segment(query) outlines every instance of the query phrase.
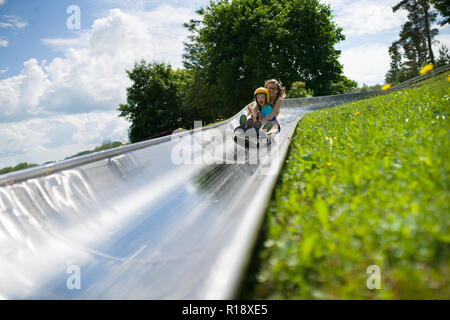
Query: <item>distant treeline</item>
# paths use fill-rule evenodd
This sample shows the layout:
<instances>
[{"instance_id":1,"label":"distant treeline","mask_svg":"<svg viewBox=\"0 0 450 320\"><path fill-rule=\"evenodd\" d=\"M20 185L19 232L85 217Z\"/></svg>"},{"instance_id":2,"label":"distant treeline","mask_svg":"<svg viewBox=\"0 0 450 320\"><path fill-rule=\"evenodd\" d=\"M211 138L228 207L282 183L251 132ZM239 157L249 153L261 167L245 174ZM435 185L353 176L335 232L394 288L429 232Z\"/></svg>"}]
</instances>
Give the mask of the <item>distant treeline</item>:
<instances>
[{"instance_id":1,"label":"distant treeline","mask_svg":"<svg viewBox=\"0 0 450 320\"><path fill-rule=\"evenodd\" d=\"M64 160L70 159L88 154L97 152L114 148L118 147L123 146L123 143L119 141L114 142L106 141L100 146L99 146L92 150L88 150L80 152L72 156L68 157L67 156Z\"/></svg>"},{"instance_id":2,"label":"distant treeline","mask_svg":"<svg viewBox=\"0 0 450 320\"><path fill-rule=\"evenodd\" d=\"M378 84L370 86L369 86L365 84L364 83L362 87L354 88L348 92L352 93L367 92L372 91L381 90L382 85Z\"/></svg>"},{"instance_id":3,"label":"distant treeline","mask_svg":"<svg viewBox=\"0 0 450 320\"><path fill-rule=\"evenodd\" d=\"M119 147L123 145L123 143L119 141L112 142L108 141L106 141L100 146L99 146L92 150L88 150L80 152L72 156L66 158L63 160L71 159L76 157L85 155L105 150L114 148ZM5 167L1 169L0 170L0 174L4 174L33 167L40 166L40 164L23 162L24 163L20 163L14 167ZM50 161L43 164L44 165L52 163L54 163L57 161Z\"/></svg>"},{"instance_id":4,"label":"distant treeline","mask_svg":"<svg viewBox=\"0 0 450 320\"><path fill-rule=\"evenodd\" d=\"M0 174L4 174L20 170L34 167L39 166L39 164L23 162L24 163L20 163L14 167L5 167L1 169L0 170Z\"/></svg>"}]
</instances>

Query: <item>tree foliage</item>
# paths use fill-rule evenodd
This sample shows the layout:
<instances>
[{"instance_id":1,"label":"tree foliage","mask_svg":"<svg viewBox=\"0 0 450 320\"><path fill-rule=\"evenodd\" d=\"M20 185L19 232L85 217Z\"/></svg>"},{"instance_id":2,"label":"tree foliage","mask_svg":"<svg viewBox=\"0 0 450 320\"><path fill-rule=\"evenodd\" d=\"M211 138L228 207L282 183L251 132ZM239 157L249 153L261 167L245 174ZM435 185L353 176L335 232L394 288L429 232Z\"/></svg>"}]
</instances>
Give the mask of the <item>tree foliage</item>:
<instances>
[{"instance_id":1,"label":"tree foliage","mask_svg":"<svg viewBox=\"0 0 450 320\"><path fill-rule=\"evenodd\" d=\"M287 93L285 98L298 98L311 97L314 95L312 90L307 90L305 87L305 82L299 81L295 81L297 82L292 83L291 88Z\"/></svg>"},{"instance_id":2,"label":"tree foliage","mask_svg":"<svg viewBox=\"0 0 450 320\"><path fill-rule=\"evenodd\" d=\"M443 17L444 19L438 23L442 26L443 26L450 23L450 4L448 0L430 0L429 3L430 1L433 5L439 12Z\"/></svg>"},{"instance_id":3,"label":"tree foliage","mask_svg":"<svg viewBox=\"0 0 450 320\"><path fill-rule=\"evenodd\" d=\"M131 122L129 130L129 137L131 142L135 142L140 141L167 130L173 130L183 125L183 117L180 113L182 102L182 93L186 80L189 76L186 70L173 70L171 66L163 63L153 63L147 64L145 60L141 60L140 64L136 62L133 70L127 70L127 74L133 82L132 86L127 89L127 103L119 106L120 116Z\"/></svg>"},{"instance_id":4,"label":"tree foliage","mask_svg":"<svg viewBox=\"0 0 450 320\"><path fill-rule=\"evenodd\" d=\"M402 0L392 8L395 13L402 8L408 12L408 19L403 25L399 35L399 39L393 42L389 50L391 61L390 69L386 75L386 82L393 83L397 83L408 79L417 75L419 70L424 64L429 63L435 64L435 58L433 53L432 46L434 39L438 33L438 29L431 27L436 20L437 13L430 5L429 0Z\"/></svg>"},{"instance_id":5,"label":"tree foliage","mask_svg":"<svg viewBox=\"0 0 450 320\"><path fill-rule=\"evenodd\" d=\"M440 67L445 65L450 64L450 56L449 49L444 45L442 45L439 50L439 58L436 62L436 67Z\"/></svg>"},{"instance_id":6,"label":"tree foliage","mask_svg":"<svg viewBox=\"0 0 450 320\"><path fill-rule=\"evenodd\" d=\"M195 120L201 120L206 124L214 121L218 118L227 118L233 115L252 99L254 89L263 85L265 80L277 78L289 92L294 82L304 82L306 91L319 95L342 93L357 85L354 81L347 79L343 74L343 67L338 60L340 52L333 47L345 38L341 29L332 20L332 13L329 5L323 5L317 0L220 0L211 2L208 6L197 11L201 19L188 21L185 25L190 34L186 43L183 56L184 70L174 70L168 65L157 63L148 64L144 61L135 64L134 69L126 72L134 84L127 90L127 103L119 106L120 116L130 121L129 137L132 142L143 140L161 132L175 129L179 127L190 128Z\"/></svg>"},{"instance_id":7,"label":"tree foliage","mask_svg":"<svg viewBox=\"0 0 450 320\"><path fill-rule=\"evenodd\" d=\"M316 0L280 0L276 1L250 0L230 1L223 0L211 3L208 7L197 12L203 20L192 20L185 25L191 33L189 40L185 47L184 64L186 68L192 68L211 86L222 93L223 106L228 111L233 112L251 98L253 90L269 78L279 78L288 90L295 81L305 81L307 89L311 89L318 95L338 93L355 84L342 76L342 66L338 61L340 51L334 49L334 45L343 40L342 29L332 22L332 14L329 6L323 5Z\"/></svg>"}]
</instances>

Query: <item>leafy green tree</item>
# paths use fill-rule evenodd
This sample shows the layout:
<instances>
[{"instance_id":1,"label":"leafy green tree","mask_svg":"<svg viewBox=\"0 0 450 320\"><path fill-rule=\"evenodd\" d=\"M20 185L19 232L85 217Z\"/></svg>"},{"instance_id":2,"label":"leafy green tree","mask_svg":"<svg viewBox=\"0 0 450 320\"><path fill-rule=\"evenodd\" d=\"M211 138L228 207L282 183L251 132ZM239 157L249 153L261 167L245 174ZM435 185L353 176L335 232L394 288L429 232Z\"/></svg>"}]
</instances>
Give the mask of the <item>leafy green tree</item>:
<instances>
[{"instance_id":1,"label":"leafy green tree","mask_svg":"<svg viewBox=\"0 0 450 320\"><path fill-rule=\"evenodd\" d=\"M331 93L329 94L336 94L343 93L347 92L353 88L357 87L357 82L350 79L341 74L337 78L331 85L330 87Z\"/></svg>"},{"instance_id":2,"label":"leafy green tree","mask_svg":"<svg viewBox=\"0 0 450 320\"><path fill-rule=\"evenodd\" d=\"M192 20L184 26L191 32L189 40L185 45L184 64L186 68L191 69L214 91L220 93L217 108L223 110L223 116L229 116L252 98L252 93L255 88L261 86L266 79L278 78L288 90L295 81L302 81L306 83L306 89L312 89L316 95L332 94L342 92L349 86L356 86L356 83L345 78L342 73L342 65L337 61L341 51L334 49L334 45L343 40L342 28L338 27L332 20L332 13L329 6L321 4L318 0L231 0L211 1L208 7L197 11L202 19Z\"/></svg>"},{"instance_id":3,"label":"leafy green tree","mask_svg":"<svg viewBox=\"0 0 450 320\"><path fill-rule=\"evenodd\" d=\"M140 64L136 62L132 71L127 70L127 74L133 82L132 86L127 89L127 103L119 106L120 115L132 123L129 129L129 138L131 142L135 142L143 140L165 131L177 129L183 125L182 105L183 99L183 90L186 80L189 76L185 70L173 70L171 66L163 63L156 63L147 64L145 60L141 60Z\"/></svg>"},{"instance_id":4,"label":"leafy green tree","mask_svg":"<svg viewBox=\"0 0 450 320\"><path fill-rule=\"evenodd\" d=\"M228 117L224 105L222 98L225 94L218 90L217 86L214 86L209 83L197 73L190 69L184 69L187 76L180 90L180 95L182 99L181 110L183 117L183 128L189 129L193 127L194 121L202 121L204 125L215 122L217 118L224 118Z\"/></svg>"},{"instance_id":5,"label":"leafy green tree","mask_svg":"<svg viewBox=\"0 0 450 320\"><path fill-rule=\"evenodd\" d=\"M297 82L292 83L291 88L286 95L287 98L298 98L309 97L313 96L313 93L305 88L305 82L299 81L295 81Z\"/></svg>"}]
</instances>

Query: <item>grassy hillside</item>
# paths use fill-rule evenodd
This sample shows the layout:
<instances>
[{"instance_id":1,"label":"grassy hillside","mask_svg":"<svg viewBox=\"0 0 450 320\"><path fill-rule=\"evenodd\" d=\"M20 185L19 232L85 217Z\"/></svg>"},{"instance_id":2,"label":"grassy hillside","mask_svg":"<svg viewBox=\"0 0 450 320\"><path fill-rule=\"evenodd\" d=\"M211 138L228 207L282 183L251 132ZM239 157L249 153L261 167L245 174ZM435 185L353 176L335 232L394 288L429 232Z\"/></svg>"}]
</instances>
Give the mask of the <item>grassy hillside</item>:
<instances>
[{"instance_id":1,"label":"grassy hillside","mask_svg":"<svg viewBox=\"0 0 450 320\"><path fill-rule=\"evenodd\" d=\"M241 297L257 299L450 299L450 249L449 186L450 168L449 159L450 77L448 73L424 83L419 87L308 114L298 125L289 150L286 163L280 175L271 200L256 252L252 261ZM367 270L370 265L377 265L381 273L381 289L369 290L366 284L370 275Z\"/></svg>"},{"instance_id":2,"label":"grassy hillside","mask_svg":"<svg viewBox=\"0 0 450 320\"><path fill-rule=\"evenodd\" d=\"M19 164L13 167L5 167L1 169L0 170L0 175L3 174L9 173L11 172L34 167L39 166L38 164L30 163L22 162L24 163L19 163Z\"/></svg>"}]
</instances>

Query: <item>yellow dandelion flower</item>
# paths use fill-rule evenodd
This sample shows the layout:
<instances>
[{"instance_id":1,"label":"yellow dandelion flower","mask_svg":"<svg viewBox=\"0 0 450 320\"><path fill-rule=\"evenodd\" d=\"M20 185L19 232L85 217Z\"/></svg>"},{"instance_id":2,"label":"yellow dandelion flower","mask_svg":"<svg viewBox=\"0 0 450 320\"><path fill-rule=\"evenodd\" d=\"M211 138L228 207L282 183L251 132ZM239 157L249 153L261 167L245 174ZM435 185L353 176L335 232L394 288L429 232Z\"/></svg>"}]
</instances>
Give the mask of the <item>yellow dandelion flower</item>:
<instances>
[{"instance_id":1,"label":"yellow dandelion flower","mask_svg":"<svg viewBox=\"0 0 450 320\"><path fill-rule=\"evenodd\" d=\"M385 84L381 89L385 91L389 89L391 86L391 84L387 83L389 84Z\"/></svg>"},{"instance_id":2,"label":"yellow dandelion flower","mask_svg":"<svg viewBox=\"0 0 450 320\"><path fill-rule=\"evenodd\" d=\"M331 162L327 162L326 164L327 166L331 166L333 164Z\"/></svg>"},{"instance_id":3,"label":"yellow dandelion flower","mask_svg":"<svg viewBox=\"0 0 450 320\"><path fill-rule=\"evenodd\" d=\"M447 81L450 81L450 73L447 78Z\"/></svg>"},{"instance_id":4,"label":"yellow dandelion flower","mask_svg":"<svg viewBox=\"0 0 450 320\"><path fill-rule=\"evenodd\" d=\"M433 64L426 64L426 65L422 67L419 71L419 75L420 74L422 75L427 73L432 70L433 70L434 66Z\"/></svg>"},{"instance_id":5,"label":"yellow dandelion flower","mask_svg":"<svg viewBox=\"0 0 450 320\"><path fill-rule=\"evenodd\" d=\"M361 113L358 111L353 114L356 116L360 114Z\"/></svg>"}]
</instances>

